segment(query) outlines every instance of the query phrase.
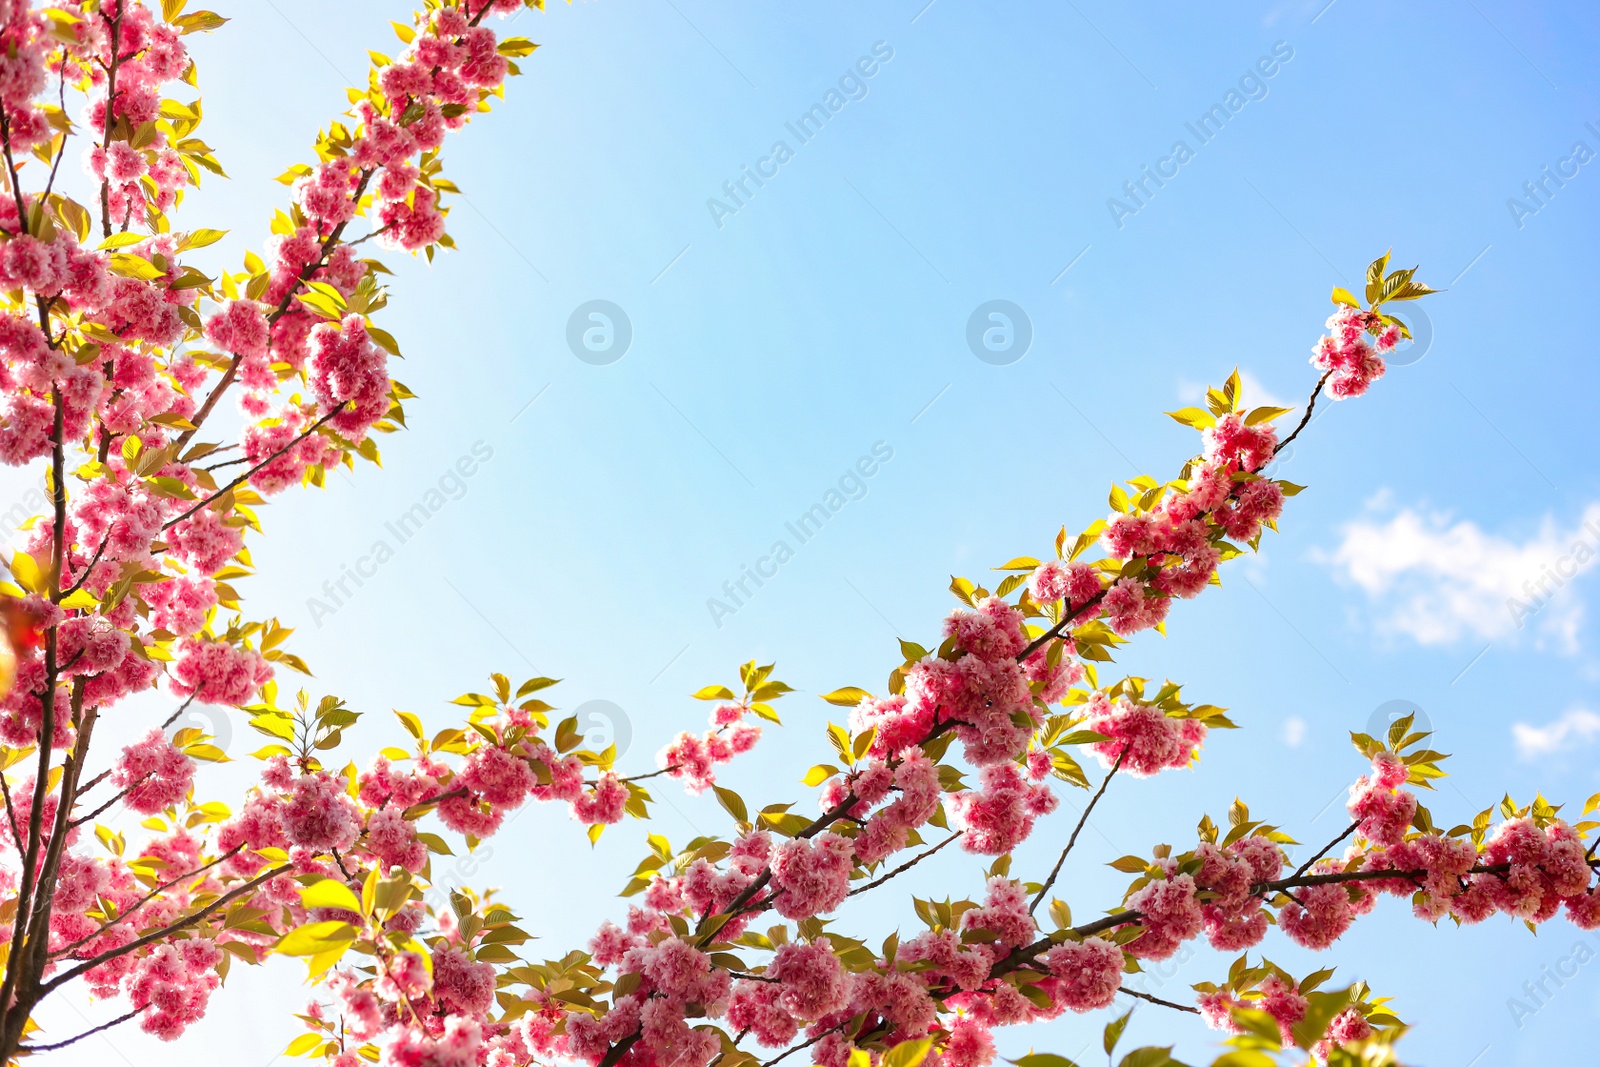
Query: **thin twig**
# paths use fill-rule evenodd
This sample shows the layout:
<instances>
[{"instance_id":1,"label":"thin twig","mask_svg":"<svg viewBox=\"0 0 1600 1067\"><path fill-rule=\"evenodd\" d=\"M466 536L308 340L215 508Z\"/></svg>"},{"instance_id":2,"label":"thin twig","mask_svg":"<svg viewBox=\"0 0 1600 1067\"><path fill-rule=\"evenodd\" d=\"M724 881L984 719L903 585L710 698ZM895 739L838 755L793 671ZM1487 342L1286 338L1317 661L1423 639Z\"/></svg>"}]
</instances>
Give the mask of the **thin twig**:
<instances>
[{"instance_id":1,"label":"thin twig","mask_svg":"<svg viewBox=\"0 0 1600 1067\"><path fill-rule=\"evenodd\" d=\"M774 1058L763 1063L760 1067L772 1067L794 1053L814 1045L823 1038L833 1033L841 1031L847 1023L841 1023L822 1032L802 1043L792 1047Z\"/></svg>"},{"instance_id":2,"label":"thin twig","mask_svg":"<svg viewBox=\"0 0 1600 1067\"><path fill-rule=\"evenodd\" d=\"M244 894L252 891L264 882L294 869L292 864L286 864L270 869L223 895L206 907L162 928L150 932L123 945L105 952L61 973L39 989L40 998L95 967L139 949L198 923Z\"/></svg>"},{"instance_id":3,"label":"thin twig","mask_svg":"<svg viewBox=\"0 0 1600 1067\"><path fill-rule=\"evenodd\" d=\"M1119 992L1156 1004L1180 1011L1196 1014L1201 1014L1197 1008L1176 1003L1124 986L1121 986Z\"/></svg>"},{"instance_id":4,"label":"thin twig","mask_svg":"<svg viewBox=\"0 0 1600 1067\"><path fill-rule=\"evenodd\" d=\"M79 818L72 820L68 825L69 829L75 829L84 823L94 819L125 797L134 786L141 784L152 775L147 774L138 781L123 789L91 812Z\"/></svg>"},{"instance_id":5,"label":"thin twig","mask_svg":"<svg viewBox=\"0 0 1600 1067\"><path fill-rule=\"evenodd\" d=\"M1111 780L1120 768L1131 746L1131 742L1125 746L1108 772L1097 791L1083 811L1052 871L1030 904L1029 913L1033 913L1055 882L1069 853L1073 847L1090 814L1099 800L1104 795Z\"/></svg>"},{"instance_id":6,"label":"thin twig","mask_svg":"<svg viewBox=\"0 0 1600 1067\"><path fill-rule=\"evenodd\" d=\"M108 527L106 534L102 541L76 581L62 594L63 599L69 596L83 586L102 556L109 542L112 530Z\"/></svg>"},{"instance_id":7,"label":"thin twig","mask_svg":"<svg viewBox=\"0 0 1600 1067\"><path fill-rule=\"evenodd\" d=\"M1306 873L1315 863L1326 855L1336 846L1355 831L1359 826L1359 820L1357 820L1332 841L1304 863L1295 871L1294 877L1298 878Z\"/></svg>"},{"instance_id":8,"label":"thin twig","mask_svg":"<svg viewBox=\"0 0 1600 1067\"><path fill-rule=\"evenodd\" d=\"M1310 396L1305 412L1296 428L1290 435L1277 445L1276 451L1280 451L1294 440L1310 421L1318 397L1325 383L1332 374L1331 369L1319 379Z\"/></svg>"},{"instance_id":9,"label":"thin twig","mask_svg":"<svg viewBox=\"0 0 1600 1067\"><path fill-rule=\"evenodd\" d=\"M344 404L340 404L321 417L290 441L244 473L240 475L223 488L196 503L176 517L163 524L162 531L169 529L227 494L300 443L346 408Z\"/></svg>"},{"instance_id":10,"label":"thin twig","mask_svg":"<svg viewBox=\"0 0 1600 1067\"><path fill-rule=\"evenodd\" d=\"M85 943L98 937L113 926L128 919L147 903L161 893L179 883L194 877L234 856L245 847L242 843L194 870L156 886L132 905L102 925L95 931L51 953L51 957L69 956L73 950Z\"/></svg>"},{"instance_id":11,"label":"thin twig","mask_svg":"<svg viewBox=\"0 0 1600 1067\"><path fill-rule=\"evenodd\" d=\"M56 1050L68 1046L88 1037L116 1026L133 1018L143 1009L134 1009L115 1019L65 1040L47 1044L22 1046L19 1051L25 1053L35 1053Z\"/></svg>"},{"instance_id":12,"label":"thin twig","mask_svg":"<svg viewBox=\"0 0 1600 1067\"><path fill-rule=\"evenodd\" d=\"M931 848L923 852L871 882L850 891L846 896L853 896L867 891L883 884L900 874L912 868L923 860L932 856L949 844L963 836L964 831L956 831Z\"/></svg>"},{"instance_id":13,"label":"thin twig","mask_svg":"<svg viewBox=\"0 0 1600 1067\"><path fill-rule=\"evenodd\" d=\"M206 683L202 682L196 689L162 724L162 730L169 728L175 722L203 691Z\"/></svg>"}]
</instances>

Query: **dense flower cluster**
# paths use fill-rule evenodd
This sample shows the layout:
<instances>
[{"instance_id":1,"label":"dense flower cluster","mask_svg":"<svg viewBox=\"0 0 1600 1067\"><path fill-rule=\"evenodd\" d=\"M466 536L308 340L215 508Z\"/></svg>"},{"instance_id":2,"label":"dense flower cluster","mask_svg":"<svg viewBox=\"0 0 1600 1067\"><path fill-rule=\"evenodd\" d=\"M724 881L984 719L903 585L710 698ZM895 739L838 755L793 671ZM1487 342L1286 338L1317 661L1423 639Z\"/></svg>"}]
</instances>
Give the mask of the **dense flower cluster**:
<instances>
[{"instance_id":1,"label":"dense flower cluster","mask_svg":"<svg viewBox=\"0 0 1600 1067\"><path fill-rule=\"evenodd\" d=\"M658 764L669 776L682 780L691 793L699 793L715 784L715 766L729 762L735 756L749 751L761 737L761 727L743 720L751 709L747 703L728 702L720 704L709 714L712 729L699 736L682 732L658 754Z\"/></svg>"},{"instance_id":2,"label":"dense flower cluster","mask_svg":"<svg viewBox=\"0 0 1600 1067\"><path fill-rule=\"evenodd\" d=\"M1386 369L1382 354L1391 351L1402 337L1399 326L1381 324L1377 315L1349 305L1342 305L1326 322L1327 332L1313 349L1312 365L1328 374L1328 391L1336 400L1363 395L1374 381L1381 377ZM1370 344L1367 339L1369 332L1376 335Z\"/></svg>"},{"instance_id":3,"label":"dense flower cluster","mask_svg":"<svg viewBox=\"0 0 1600 1067\"><path fill-rule=\"evenodd\" d=\"M202 1015L230 959L256 962L299 923L339 916L339 909L301 904L305 882L332 876L359 889L365 872L424 870L429 849L416 821L429 812L472 833L530 797L567 800L586 823L617 822L633 795L607 766L588 782L574 756L557 756L526 721L517 737L446 747L464 758L453 772L424 752L420 770L379 798L316 760L354 716L337 708L301 719L274 707L276 668L305 666L280 646L289 633L275 622L219 621L219 610L240 610L233 582L251 569L245 540L261 498L358 458L377 459L369 433L394 428L406 391L386 373L395 342L369 318L384 303L375 268L344 234L359 219L394 248L432 253L446 238L438 172L442 139L482 109L531 44L503 41L482 20L522 9L522 1L433 3L405 35L407 52L374 74L374 90L318 139L319 165L294 176L293 211L281 215L262 257L246 254L243 273L208 274L186 261L223 234L173 225L186 191L221 166L197 136L201 105L167 98L172 83L198 84L185 38L227 21L181 3L70 2L39 10L11 0L0 3L0 135L10 183L0 207L0 463L51 462L52 513L30 522L3 601L9 682L0 693L0 736L11 764L32 760L38 773L11 784L0 874L9 957L0 998L0 1043L12 1058L48 979L63 972L103 998L123 997L146 1031L171 1040ZM227 758L198 729L152 730L94 774L93 725L120 701L159 686L178 700L245 707L276 743L259 788L237 812L194 798L196 761ZM449 1011L478 1020L492 1007L493 967L470 963L473 985L450 992L451 957L439 957L433 979ZM200 444L196 436L232 391L245 423L234 445ZM104 811L147 815L148 840L129 846L123 834L84 826ZM63 159L78 152L96 194L81 205L55 185ZM495 775L495 753L522 769L520 792ZM73 121L63 110L69 92L82 101ZM45 165L22 169L29 152Z\"/></svg>"}]
</instances>

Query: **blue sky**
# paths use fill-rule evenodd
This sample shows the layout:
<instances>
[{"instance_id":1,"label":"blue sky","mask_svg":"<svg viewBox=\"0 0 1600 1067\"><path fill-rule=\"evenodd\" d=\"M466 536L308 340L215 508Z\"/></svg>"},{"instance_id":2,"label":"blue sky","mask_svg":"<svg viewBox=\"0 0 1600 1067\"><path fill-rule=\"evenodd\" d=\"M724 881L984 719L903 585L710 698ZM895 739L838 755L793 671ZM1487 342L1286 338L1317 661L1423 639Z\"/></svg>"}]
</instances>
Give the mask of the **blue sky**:
<instances>
[{"instance_id":1,"label":"blue sky","mask_svg":"<svg viewBox=\"0 0 1600 1067\"><path fill-rule=\"evenodd\" d=\"M1303 436L1281 474L1307 486L1261 554L1128 649L1124 665L1230 709L1243 730L1214 736L1196 769L1114 786L1061 883L1080 915L1116 903L1125 880L1103 862L1163 841L1187 848L1201 813L1219 818L1235 795L1315 848L1342 830L1341 792L1363 767L1344 739L1392 699L1421 706L1453 771L1430 807L1449 826L1510 793L1577 804L1600 787L1594 583L1574 546L1600 551L1600 480L1594 472L1596 222L1600 222L1600 17L1591 5L1490 0L1187 5L904 3L820 4L644 0L560 6L519 17L514 30L542 43L500 107L449 144L445 167L464 190L449 219L460 249L432 265L398 261L385 325L403 344L412 429L385 441L385 463L273 503L247 594L254 612L279 615L317 679L371 717L349 737L363 753L397 738L390 707L449 722L447 700L492 672L559 675L563 708L603 699L623 709L632 767L704 713L686 694L756 657L801 691L779 705L787 724L725 777L753 801L798 799L804 767L825 758L823 692L846 683L881 689L900 637L927 642L950 607L949 575L973 576L1102 515L1110 481L1175 475L1196 438L1163 415L1240 365L1257 397L1299 403L1315 378L1306 361L1336 284L1349 284L1385 247L1444 293L1425 302L1427 336L1366 398L1331 407ZM1370 982L1416 1024L1407 1061L1442 1067L1541 1063L1577 1048L1600 1007L1599 941L1555 920L1536 937L1506 921L1432 931L1392 900L1316 960L1272 934L1267 955L1302 974L1328 962ZM249 0L223 30L197 43L209 139L231 175L192 198L188 224L230 228L212 268L261 243L284 166L308 157L310 141L407 4ZM468 880L499 885L552 956L588 938L643 849L640 827L609 832L594 851L560 811L521 815ZM172 1050L124 1030L72 1049L62 1061L211 1063L226 1042L259 1067L293 1035L297 964L231 975L208 1020ZM1000 299L1023 310L1032 342L1015 362L980 360L966 341L973 310ZM619 359L580 359L567 342L573 312L598 299L623 310L632 338ZM785 529L877 447L880 461L817 535L801 545ZM1135 1014L1134 1034L1206 1058L1215 1034L1149 1005ZM660 829L674 839L729 829L716 805L662 789ZM1070 1020L1001 1037L1007 1056L1031 1046L1076 1057L1104 1020ZM795 551L772 578L720 619L706 605L783 540ZM943 853L916 888L941 897L978 891L980 863ZM383 541L394 554L329 615L309 603ZM1226 969L1209 949L1150 978L1147 989L1170 997ZM903 894L860 906L843 924L858 933L916 924ZM1019 855L1017 871L1041 872L1068 829L1065 811ZM1506 606L1546 570L1572 572L1535 612ZM805 142L788 128L833 89L843 105ZM418 503L439 505L403 545L387 526ZM1578 971L1535 1001L1523 990L1548 968ZM218 796L249 780L243 762L215 774ZM1216 104L1228 119L1204 141L1191 129ZM255 744L207 711L241 757ZM55 1008L62 1030L103 1007ZM728 197L747 167L770 177Z\"/></svg>"}]
</instances>

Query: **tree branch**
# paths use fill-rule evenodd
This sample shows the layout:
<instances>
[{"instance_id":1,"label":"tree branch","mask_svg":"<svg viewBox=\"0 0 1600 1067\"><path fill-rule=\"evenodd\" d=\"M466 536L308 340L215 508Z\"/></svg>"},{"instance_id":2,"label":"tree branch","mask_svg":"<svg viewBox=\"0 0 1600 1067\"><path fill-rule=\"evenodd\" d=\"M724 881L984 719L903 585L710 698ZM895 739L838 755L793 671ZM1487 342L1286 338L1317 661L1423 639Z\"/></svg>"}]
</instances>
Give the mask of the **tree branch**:
<instances>
[{"instance_id":1,"label":"tree branch","mask_svg":"<svg viewBox=\"0 0 1600 1067\"><path fill-rule=\"evenodd\" d=\"M1278 444L1276 451L1281 450L1292 442L1308 424L1312 416L1317 399L1324 385L1333 372L1331 370L1324 373L1315 386L1309 398L1307 407L1299 423L1290 435Z\"/></svg>"},{"instance_id":2,"label":"tree branch","mask_svg":"<svg viewBox=\"0 0 1600 1067\"><path fill-rule=\"evenodd\" d=\"M958 831L951 834L937 844L871 882L849 891L846 896L854 896L880 886L938 852L949 844L963 836L964 831Z\"/></svg>"},{"instance_id":3,"label":"tree branch","mask_svg":"<svg viewBox=\"0 0 1600 1067\"><path fill-rule=\"evenodd\" d=\"M1033 913L1055 882L1069 853L1072 849L1091 812L1104 794L1111 780L1118 771L1131 747L1131 743L1125 746L1103 780L1099 788L1083 811L1052 871L1030 904L1029 913Z\"/></svg>"},{"instance_id":4,"label":"tree branch","mask_svg":"<svg viewBox=\"0 0 1600 1067\"><path fill-rule=\"evenodd\" d=\"M1196 1014L1201 1014L1197 1008L1175 1003L1122 985L1118 991L1127 995L1176 1010Z\"/></svg>"},{"instance_id":5,"label":"tree branch","mask_svg":"<svg viewBox=\"0 0 1600 1067\"><path fill-rule=\"evenodd\" d=\"M71 1038L58 1042L46 1044L22 1046L19 1051L25 1053L35 1053L55 1050L69 1046L85 1038L112 1028L135 1017L143 1009L135 1009L108 1022L81 1033Z\"/></svg>"},{"instance_id":6,"label":"tree branch","mask_svg":"<svg viewBox=\"0 0 1600 1067\"><path fill-rule=\"evenodd\" d=\"M1344 831L1315 855L1302 864L1294 873L1294 877L1299 877L1305 874L1315 863L1326 855L1343 840L1351 835L1359 826L1359 820L1354 822Z\"/></svg>"},{"instance_id":7,"label":"tree branch","mask_svg":"<svg viewBox=\"0 0 1600 1067\"><path fill-rule=\"evenodd\" d=\"M322 416L289 442L211 495L197 502L176 517L166 522L162 527L164 531L183 521L247 481L250 477L285 454L346 408L344 404L340 404Z\"/></svg>"},{"instance_id":8,"label":"tree branch","mask_svg":"<svg viewBox=\"0 0 1600 1067\"><path fill-rule=\"evenodd\" d=\"M96 966L120 957L202 921L219 909L268 880L293 869L293 864L284 864L264 872L220 897L205 908L167 926L142 936L124 945L100 954L58 975L39 989L42 997Z\"/></svg>"}]
</instances>

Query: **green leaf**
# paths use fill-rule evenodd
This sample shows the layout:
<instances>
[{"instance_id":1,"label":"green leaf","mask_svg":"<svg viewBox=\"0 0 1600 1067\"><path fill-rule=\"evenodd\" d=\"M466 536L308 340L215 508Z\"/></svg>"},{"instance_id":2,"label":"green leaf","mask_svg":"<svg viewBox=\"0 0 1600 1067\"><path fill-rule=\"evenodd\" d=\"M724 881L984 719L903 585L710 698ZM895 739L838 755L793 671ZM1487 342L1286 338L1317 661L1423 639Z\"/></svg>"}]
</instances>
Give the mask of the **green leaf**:
<instances>
[{"instance_id":1,"label":"green leaf","mask_svg":"<svg viewBox=\"0 0 1600 1067\"><path fill-rule=\"evenodd\" d=\"M1196 407L1186 407L1165 414L1182 424L1201 430L1208 429L1216 425L1216 419L1211 413Z\"/></svg>"},{"instance_id":2,"label":"green leaf","mask_svg":"<svg viewBox=\"0 0 1600 1067\"><path fill-rule=\"evenodd\" d=\"M303 925L285 935L278 943L275 950L280 954L294 956L310 956L326 952L337 947L346 946L356 938L357 932L354 926L345 922L332 921Z\"/></svg>"},{"instance_id":3,"label":"green leaf","mask_svg":"<svg viewBox=\"0 0 1600 1067\"><path fill-rule=\"evenodd\" d=\"M1281 1033L1277 1021L1265 1011L1249 1008L1234 1008L1230 1013L1234 1021L1246 1030L1272 1042L1274 1047L1281 1047Z\"/></svg>"},{"instance_id":4,"label":"green leaf","mask_svg":"<svg viewBox=\"0 0 1600 1067\"><path fill-rule=\"evenodd\" d=\"M871 694L859 687L847 686L821 695L821 699L833 705L845 707L854 707L864 700L871 698Z\"/></svg>"},{"instance_id":5,"label":"green leaf","mask_svg":"<svg viewBox=\"0 0 1600 1067\"><path fill-rule=\"evenodd\" d=\"M1079 1067L1074 1061L1059 1055L1047 1053L1032 1053L1007 1062L1015 1064L1019 1067Z\"/></svg>"},{"instance_id":6,"label":"green leaf","mask_svg":"<svg viewBox=\"0 0 1600 1067\"><path fill-rule=\"evenodd\" d=\"M720 804L737 822L744 823L749 821L747 806L738 793L720 786L713 785L713 789Z\"/></svg>"},{"instance_id":7,"label":"green leaf","mask_svg":"<svg viewBox=\"0 0 1600 1067\"><path fill-rule=\"evenodd\" d=\"M1112 1053L1129 1022L1133 1009L1129 1009L1123 1016L1106 1025L1103 1035L1103 1047L1108 1056Z\"/></svg>"},{"instance_id":8,"label":"green leaf","mask_svg":"<svg viewBox=\"0 0 1600 1067\"><path fill-rule=\"evenodd\" d=\"M1119 1067L1164 1067L1176 1063L1171 1056L1171 1046L1163 1047L1155 1047L1151 1046L1137 1049L1131 1052L1120 1060Z\"/></svg>"},{"instance_id":9,"label":"green leaf","mask_svg":"<svg viewBox=\"0 0 1600 1067\"><path fill-rule=\"evenodd\" d=\"M298 1036L291 1041L285 1050L285 1055L294 1056L301 1056L320 1046L325 1039L323 1035L315 1033L306 1033Z\"/></svg>"},{"instance_id":10,"label":"green leaf","mask_svg":"<svg viewBox=\"0 0 1600 1067\"><path fill-rule=\"evenodd\" d=\"M191 232L183 237L178 244L178 250L183 251L193 248L205 247L214 244L226 235L228 231L206 228L202 228Z\"/></svg>"},{"instance_id":11,"label":"green leaf","mask_svg":"<svg viewBox=\"0 0 1600 1067\"><path fill-rule=\"evenodd\" d=\"M881 1067L918 1067L926 1059L931 1047L931 1038L921 1038L903 1042L893 1047L881 1060Z\"/></svg>"},{"instance_id":12,"label":"green leaf","mask_svg":"<svg viewBox=\"0 0 1600 1067\"><path fill-rule=\"evenodd\" d=\"M1332 302L1358 308L1360 307L1359 301L1347 290L1341 287L1333 287L1331 298Z\"/></svg>"},{"instance_id":13,"label":"green leaf","mask_svg":"<svg viewBox=\"0 0 1600 1067\"><path fill-rule=\"evenodd\" d=\"M806 774L802 780L807 787L815 787L839 772L837 768L831 765L824 765L820 764L812 767Z\"/></svg>"},{"instance_id":14,"label":"green leaf","mask_svg":"<svg viewBox=\"0 0 1600 1067\"><path fill-rule=\"evenodd\" d=\"M1264 422L1269 422L1295 409L1287 407L1262 406L1252 409L1245 418L1246 425L1254 426Z\"/></svg>"},{"instance_id":15,"label":"green leaf","mask_svg":"<svg viewBox=\"0 0 1600 1067\"><path fill-rule=\"evenodd\" d=\"M724 686L708 685L691 694L694 699L705 700L731 700L736 696L731 690Z\"/></svg>"},{"instance_id":16,"label":"green leaf","mask_svg":"<svg viewBox=\"0 0 1600 1067\"><path fill-rule=\"evenodd\" d=\"M360 913L362 909L360 902L349 888L335 878L327 878L323 880L301 889L302 904L307 908L326 907L340 908Z\"/></svg>"},{"instance_id":17,"label":"green leaf","mask_svg":"<svg viewBox=\"0 0 1600 1067\"><path fill-rule=\"evenodd\" d=\"M68 609L89 609L98 607L99 601L85 589L80 588L60 601L60 607Z\"/></svg>"}]
</instances>

